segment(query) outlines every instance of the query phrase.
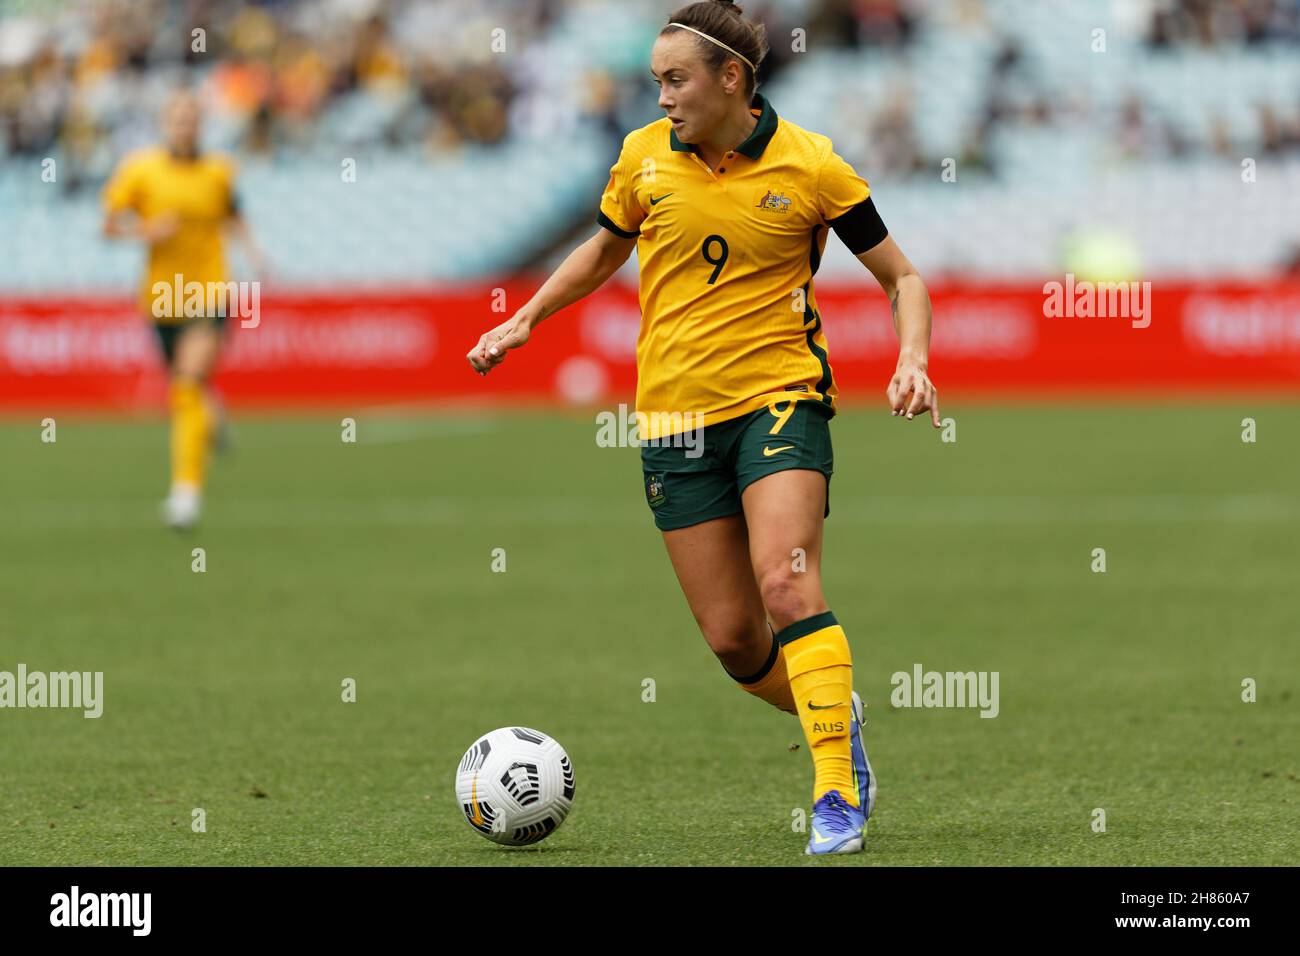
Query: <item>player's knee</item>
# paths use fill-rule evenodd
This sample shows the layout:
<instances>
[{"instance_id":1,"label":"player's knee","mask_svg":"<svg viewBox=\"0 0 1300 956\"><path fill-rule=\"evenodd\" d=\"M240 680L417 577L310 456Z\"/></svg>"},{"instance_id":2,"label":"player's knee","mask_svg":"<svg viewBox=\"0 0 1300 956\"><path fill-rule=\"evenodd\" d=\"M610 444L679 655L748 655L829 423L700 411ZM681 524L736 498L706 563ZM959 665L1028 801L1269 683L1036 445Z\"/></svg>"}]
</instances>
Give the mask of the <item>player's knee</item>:
<instances>
[{"instance_id":1,"label":"player's knee","mask_svg":"<svg viewBox=\"0 0 1300 956\"><path fill-rule=\"evenodd\" d=\"M173 379L184 379L194 381L203 385L209 377L210 369L210 364L204 357L187 354L178 354L172 372Z\"/></svg>"},{"instance_id":2,"label":"player's knee","mask_svg":"<svg viewBox=\"0 0 1300 956\"><path fill-rule=\"evenodd\" d=\"M732 619L700 622L701 630L710 648L725 666L738 661L747 660L753 653L759 632L755 625ZM765 625L762 629L762 635L767 633Z\"/></svg>"},{"instance_id":3,"label":"player's knee","mask_svg":"<svg viewBox=\"0 0 1300 956\"><path fill-rule=\"evenodd\" d=\"M788 568L781 568L764 574L760 585L761 596L771 618L773 627L778 630L818 613L822 608L823 602L819 585L804 572L798 573Z\"/></svg>"}]
</instances>

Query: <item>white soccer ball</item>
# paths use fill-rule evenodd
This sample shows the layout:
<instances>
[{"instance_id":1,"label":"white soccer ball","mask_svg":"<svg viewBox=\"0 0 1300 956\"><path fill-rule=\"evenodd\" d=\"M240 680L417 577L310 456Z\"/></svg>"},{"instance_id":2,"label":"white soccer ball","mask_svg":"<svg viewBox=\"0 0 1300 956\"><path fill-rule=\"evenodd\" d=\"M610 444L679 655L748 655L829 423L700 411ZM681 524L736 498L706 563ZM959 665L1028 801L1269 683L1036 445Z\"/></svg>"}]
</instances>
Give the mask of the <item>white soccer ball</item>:
<instances>
[{"instance_id":1,"label":"white soccer ball","mask_svg":"<svg viewBox=\"0 0 1300 956\"><path fill-rule=\"evenodd\" d=\"M502 845L521 846L539 842L560 826L570 810L574 794L574 772L567 754L557 741L538 731L521 727L504 727L484 735L467 750L458 767L455 786L457 799L469 824L487 839Z\"/></svg>"}]
</instances>

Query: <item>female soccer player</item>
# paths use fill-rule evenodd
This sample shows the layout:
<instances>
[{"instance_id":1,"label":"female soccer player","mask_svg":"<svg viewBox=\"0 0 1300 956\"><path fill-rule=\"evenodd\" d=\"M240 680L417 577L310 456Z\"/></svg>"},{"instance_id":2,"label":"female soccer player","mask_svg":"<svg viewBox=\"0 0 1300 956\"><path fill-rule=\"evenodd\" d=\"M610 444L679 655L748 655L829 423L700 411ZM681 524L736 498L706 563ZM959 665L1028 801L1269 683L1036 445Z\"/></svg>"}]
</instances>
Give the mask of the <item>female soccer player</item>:
<instances>
[{"instance_id":1,"label":"female soccer player","mask_svg":"<svg viewBox=\"0 0 1300 956\"><path fill-rule=\"evenodd\" d=\"M755 91L755 72L767 49L763 27L748 23L733 3L707 0L678 9L655 42L650 63L666 117L627 135L601 201L597 235L576 249L513 318L484 334L466 358L483 375L528 341L539 322L596 289L637 249L642 320L637 352L644 491L681 586L705 639L728 674L750 693L799 718L814 762L813 817L808 854L860 851L876 785L861 738L862 702L853 690L850 651L844 631L825 601L820 578L822 535L833 463L828 421L835 413L836 388L812 286L830 227L875 276L891 302L901 353L886 395L894 414L910 419L928 410L936 428L940 422L936 391L927 376L931 312L926 286L880 222L867 184L834 152L830 139L780 119L771 104ZM700 449L683 430L698 422L703 414Z\"/></svg>"},{"instance_id":2,"label":"female soccer player","mask_svg":"<svg viewBox=\"0 0 1300 956\"><path fill-rule=\"evenodd\" d=\"M140 302L145 315L153 327L170 375L171 441L171 490L163 505L163 520L172 527L187 528L197 522L210 449L217 433L220 410L207 384L217 360L228 305L226 297L234 284L228 284L222 236L228 230L243 242L260 274L261 257L238 210L234 187L234 167L227 158L199 152L200 107L191 93L174 94L163 112L164 145L132 153L122 161L103 191L106 237L142 241L149 249ZM185 299L190 288L204 289L202 314L194 315Z\"/></svg>"}]
</instances>

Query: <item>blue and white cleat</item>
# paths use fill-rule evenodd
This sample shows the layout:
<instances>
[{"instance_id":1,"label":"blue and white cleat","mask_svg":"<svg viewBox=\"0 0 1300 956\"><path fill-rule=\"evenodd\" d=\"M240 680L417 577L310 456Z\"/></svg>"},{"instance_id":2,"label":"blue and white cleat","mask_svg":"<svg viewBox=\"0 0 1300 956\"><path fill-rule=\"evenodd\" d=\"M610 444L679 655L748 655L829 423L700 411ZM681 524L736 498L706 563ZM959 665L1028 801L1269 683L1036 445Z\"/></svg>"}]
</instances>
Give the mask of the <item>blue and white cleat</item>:
<instances>
[{"instance_id":1,"label":"blue and white cleat","mask_svg":"<svg viewBox=\"0 0 1300 956\"><path fill-rule=\"evenodd\" d=\"M861 809L850 805L837 790L830 790L814 804L810 837L805 853L809 855L822 855L858 852L863 849L863 833L865 818Z\"/></svg>"},{"instance_id":2,"label":"blue and white cleat","mask_svg":"<svg viewBox=\"0 0 1300 956\"><path fill-rule=\"evenodd\" d=\"M876 801L877 782L868 759L862 735L861 728L865 720L865 708L859 695L856 691L852 693L852 703L850 723L850 741L853 776L859 799L859 806L863 811L865 820L870 818Z\"/></svg>"}]
</instances>

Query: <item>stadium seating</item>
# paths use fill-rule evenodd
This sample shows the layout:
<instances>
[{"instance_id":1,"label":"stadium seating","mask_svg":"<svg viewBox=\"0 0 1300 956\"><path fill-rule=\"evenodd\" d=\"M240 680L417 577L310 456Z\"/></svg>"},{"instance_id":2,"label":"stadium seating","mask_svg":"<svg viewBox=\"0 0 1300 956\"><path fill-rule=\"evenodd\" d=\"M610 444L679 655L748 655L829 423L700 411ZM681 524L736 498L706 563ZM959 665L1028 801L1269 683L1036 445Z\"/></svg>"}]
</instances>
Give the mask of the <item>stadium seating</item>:
<instances>
[{"instance_id":1,"label":"stadium seating","mask_svg":"<svg viewBox=\"0 0 1300 956\"><path fill-rule=\"evenodd\" d=\"M905 47L819 50L817 57L794 54L765 90L786 118L833 137L839 151L873 183L883 216L924 270L997 278L1049 272L1060 267L1062 242L1075 230L1104 225L1134 238L1145 270L1252 276L1276 267L1297 244L1297 227L1284 213L1300 180L1298 151L1269 157L1268 172L1246 187L1239 166L1248 155L1261 163L1259 107L1267 103L1282 117L1296 113L1300 60L1290 44L1151 50L1139 22L1108 22L1105 53L1090 49L1097 16L1089 5L1007 0L987 3L973 24L932 10ZM241 156L241 196L278 280L295 285L450 282L507 273L551 246L593 211L618 144L613 128L627 129L658 117L643 61L658 21L594 0L567 5L523 56L524 98L512 108L510 134L498 144L468 142L436 152L421 142L385 146L385 132L410 96L386 103L357 92L337 97L321 117L314 142L266 156ZM77 191L41 181L39 157L0 155L0 289L128 289L139 251L100 238L97 194L102 174ZM880 168L871 125L893 99L902 98L916 145L917 169ZM548 135L548 104L580 98L592 70L605 71L622 86L608 126L587 113L564 113L557 135ZM1012 110L990 126L983 144L989 169L958 161L958 184L940 181L941 161L964 156L996 91ZM1132 97L1142 105L1136 151L1124 152L1124 109ZM528 57L544 57L550 84L545 90L527 90ZM859 268L843 250L832 248L822 266L827 275ZM998 84L994 65L1012 35L1020 55ZM810 0L787 0L771 6L794 18L816 5ZM339 163L347 156L359 162L356 183L342 183ZM1215 153L1216 123L1223 128L1231 149ZM1046 114L1026 119L1035 103L1045 104ZM216 123L219 141L236 133Z\"/></svg>"}]
</instances>

